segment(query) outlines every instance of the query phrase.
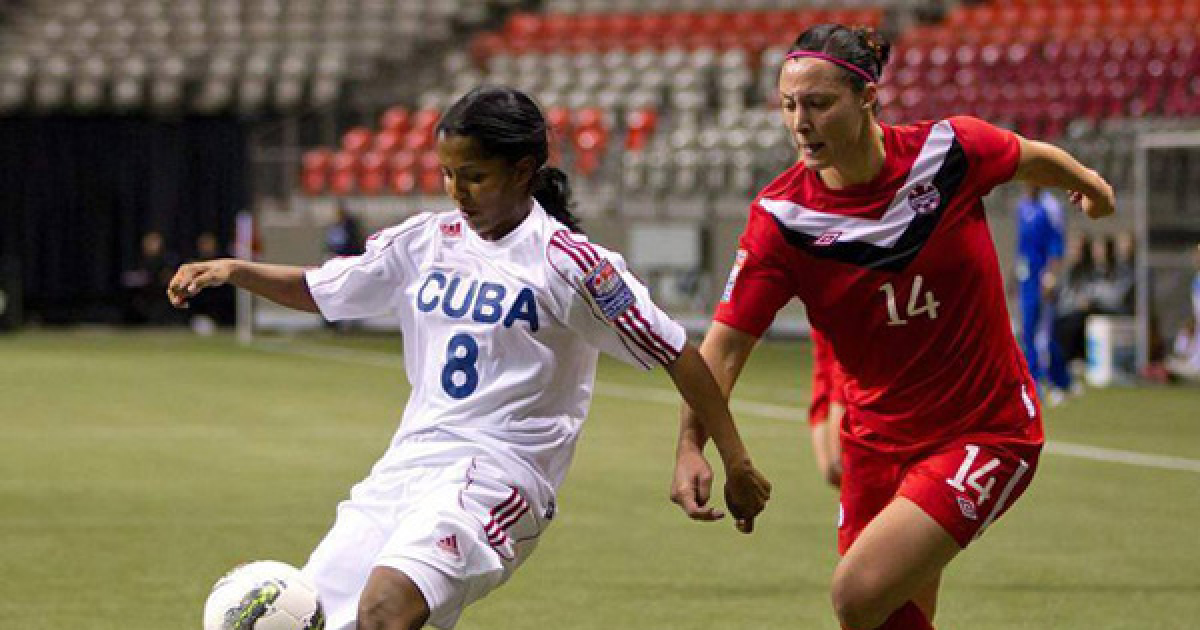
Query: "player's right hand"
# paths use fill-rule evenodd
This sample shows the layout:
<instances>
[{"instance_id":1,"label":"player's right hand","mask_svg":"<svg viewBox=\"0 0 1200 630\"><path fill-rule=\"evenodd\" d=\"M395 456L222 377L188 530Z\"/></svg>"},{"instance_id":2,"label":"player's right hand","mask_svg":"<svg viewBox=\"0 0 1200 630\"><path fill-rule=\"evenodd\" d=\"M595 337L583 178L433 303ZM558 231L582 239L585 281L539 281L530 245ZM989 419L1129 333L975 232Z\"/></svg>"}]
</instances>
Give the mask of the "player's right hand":
<instances>
[{"instance_id":1,"label":"player's right hand","mask_svg":"<svg viewBox=\"0 0 1200 630\"><path fill-rule=\"evenodd\" d=\"M726 471L727 477L725 491L726 504L734 518L737 529L743 533L751 533L754 528L754 520L765 508L771 494L771 484L759 470L747 459Z\"/></svg>"},{"instance_id":2,"label":"player's right hand","mask_svg":"<svg viewBox=\"0 0 1200 630\"><path fill-rule=\"evenodd\" d=\"M709 505L713 475L711 467L702 454L698 452L680 453L677 458L674 478L671 489L671 500L679 506L692 520L707 521L715 521L724 517L724 513L716 507Z\"/></svg>"},{"instance_id":3,"label":"player's right hand","mask_svg":"<svg viewBox=\"0 0 1200 630\"><path fill-rule=\"evenodd\" d=\"M167 296L172 305L178 308L186 308L188 300L205 288L219 286L228 282L232 269L231 259L218 259L214 260L183 264L176 272L169 283L167 289Z\"/></svg>"}]
</instances>

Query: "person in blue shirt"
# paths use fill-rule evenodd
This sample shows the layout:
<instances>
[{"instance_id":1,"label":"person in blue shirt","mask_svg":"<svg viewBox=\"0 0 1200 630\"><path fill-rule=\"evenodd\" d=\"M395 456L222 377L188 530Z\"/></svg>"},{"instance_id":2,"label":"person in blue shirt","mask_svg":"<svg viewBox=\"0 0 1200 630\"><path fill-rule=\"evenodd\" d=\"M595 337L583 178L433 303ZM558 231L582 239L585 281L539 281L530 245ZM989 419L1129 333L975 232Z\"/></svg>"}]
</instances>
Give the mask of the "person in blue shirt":
<instances>
[{"instance_id":1,"label":"person in blue shirt","mask_svg":"<svg viewBox=\"0 0 1200 630\"><path fill-rule=\"evenodd\" d=\"M1062 264L1065 221L1062 207L1049 192L1035 185L1031 185L1017 207L1017 256L1016 267L1021 317L1021 343L1031 372L1042 386L1049 382L1050 390L1044 393L1052 404L1062 401L1064 393L1071 390L1071 378L1064 355L1053 334L1053 327L1058 278Z\"/></svg>"}]
</instances>

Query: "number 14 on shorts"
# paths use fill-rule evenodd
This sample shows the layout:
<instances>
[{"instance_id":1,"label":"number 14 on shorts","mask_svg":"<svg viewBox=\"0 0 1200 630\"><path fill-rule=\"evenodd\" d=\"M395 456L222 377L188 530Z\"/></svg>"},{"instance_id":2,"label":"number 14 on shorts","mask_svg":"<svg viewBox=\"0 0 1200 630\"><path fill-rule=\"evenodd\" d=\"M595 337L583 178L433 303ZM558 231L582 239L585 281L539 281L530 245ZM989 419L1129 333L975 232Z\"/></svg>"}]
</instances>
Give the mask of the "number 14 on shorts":
<instances>
[{"instance_id":1,"label":"number 14 on shorts","mask_svg":"<svg viewBox=\"0 0 1200 630\"><path fill-rule=\"evenodd\" d=\"M996 480L994 476L989 476L1001 463L999 459L993 458L987 463L972 470L980 452L980 447L973 444L964 445L967 454L954 477L946 479L946 483L959 492L966 492L968 486L978 493L976 504L982 506L990 496Z\"/></svg>"}]
</instances>

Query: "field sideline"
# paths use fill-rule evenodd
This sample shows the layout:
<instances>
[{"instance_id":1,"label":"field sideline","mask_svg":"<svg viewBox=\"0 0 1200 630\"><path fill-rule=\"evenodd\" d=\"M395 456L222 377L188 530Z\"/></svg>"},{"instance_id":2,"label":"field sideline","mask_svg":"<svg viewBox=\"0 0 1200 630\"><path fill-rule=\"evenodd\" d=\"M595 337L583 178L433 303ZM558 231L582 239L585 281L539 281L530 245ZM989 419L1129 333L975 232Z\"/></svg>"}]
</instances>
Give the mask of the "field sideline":
<instances>
[{"instance_id":1,"label":"field sideline","mask_svg":"<svg viewBox=\"0 0 1200 630\"><path fill-rule=\"evenodd\" d=\"M378 457L394 429L407 393L396 340L381 337L258 342L243 348L227 337L200 339L184 334L77 331L0 336L0 408L0 612L24 630L197 628L203 599L214 578L239 561L272 557L300 565L332 520L334 506ZM526 628L835 629L826 587L836 557L832 546L836 496L817 480L801 418L810 369L806 344L772 343L760 347L737 390L735 411L758 463L776 484L776 495L753 537L738 536L729 524L690 524L666 498L678 405L663 371L645 375L605 359L600 368L595 404L560 501L562 514L526 567L507 586L469 610L458 627L464 630ZM1047 413L1050 447L1029 494L949 571L937 622L938 628L1194 628L1200 613L1200 547L1194 528L1200 508L1200 390L1179 388L1097 390Z\"/></svg>"}]
</instances>

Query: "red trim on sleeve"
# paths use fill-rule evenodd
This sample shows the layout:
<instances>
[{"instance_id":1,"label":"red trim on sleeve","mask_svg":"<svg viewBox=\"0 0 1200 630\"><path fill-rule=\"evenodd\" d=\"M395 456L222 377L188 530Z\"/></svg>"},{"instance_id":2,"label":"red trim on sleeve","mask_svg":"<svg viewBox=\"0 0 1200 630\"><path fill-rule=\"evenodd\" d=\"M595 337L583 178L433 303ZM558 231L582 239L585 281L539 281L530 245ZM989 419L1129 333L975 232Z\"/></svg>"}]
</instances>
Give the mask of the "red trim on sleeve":
<instances>
[{"instance_id":1,"label":"red trim on sleeve","mask_svg":"<svg viewBox=\"0 0 1200 630\"><path fill-rule=\"evenodd\" d=\"M619 333L627 340L633 343L645 354L664 366L672 362L678 355L678 351L665 341L642 314L635 303L612 322ZM562 230L551 236L550 245L563 252L577 265L581 273L586 275L603 257L588 243L577 241L569 237L569 232Z\"/></svg>"}]
</instances>

